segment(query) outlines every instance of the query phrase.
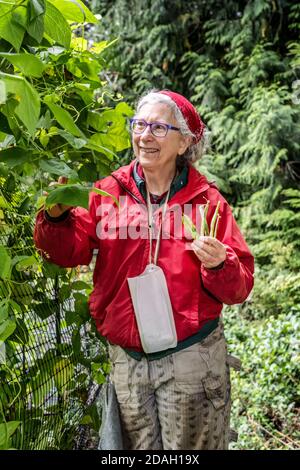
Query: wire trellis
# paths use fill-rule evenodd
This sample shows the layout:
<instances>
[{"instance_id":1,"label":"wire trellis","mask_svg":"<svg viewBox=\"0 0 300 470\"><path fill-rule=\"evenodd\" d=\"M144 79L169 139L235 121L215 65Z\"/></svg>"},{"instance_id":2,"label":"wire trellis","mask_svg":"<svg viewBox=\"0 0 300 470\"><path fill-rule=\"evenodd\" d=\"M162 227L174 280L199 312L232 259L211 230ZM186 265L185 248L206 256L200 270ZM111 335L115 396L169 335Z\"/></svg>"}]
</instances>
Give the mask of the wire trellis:
<instances>
[{"instance_id":1,"label":"wire trellis","mask_svg":"<svg viewBox=\"0 0 300 470\"><path fill-rule=\"evenodd\" d=\"M0 301L10 298L18 307L14 315L16 326L15 330L0 347L0 396L4 421L21 421L12 438L12 447L18 449L57 449L84 448L91 445L89 427L84 421L86 410L98 396L100 386L92 382L85 360L89 352L89 335L88 326L84 325L78 327L76 323L68 322L67 315L74 311L74 298L71 296L64 300L60 299L60 275L46 276L43 272L28 270L18 272L14 268L12 284L0 280ZM35 253L32 239L33 227L32 215L18 214L17 208L21 194L5 194L0 184L0 189L9 205L9 215L0 219L0 245L7 247L12 256L24 255L29 256ZM95 347L102 353L106 352L99 340Z\"/></svg>"}]
</instances>

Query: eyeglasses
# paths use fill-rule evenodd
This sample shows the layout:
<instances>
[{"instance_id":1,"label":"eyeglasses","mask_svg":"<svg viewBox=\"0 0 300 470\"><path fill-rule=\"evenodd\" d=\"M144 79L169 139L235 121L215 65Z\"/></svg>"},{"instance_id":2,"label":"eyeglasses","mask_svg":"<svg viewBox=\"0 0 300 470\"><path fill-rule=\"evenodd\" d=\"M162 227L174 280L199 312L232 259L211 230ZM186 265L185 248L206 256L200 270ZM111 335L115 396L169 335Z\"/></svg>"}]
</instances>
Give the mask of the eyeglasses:
<instances>
[{"instance_id":1,"label":"eyeglasses","mask_svg":"<svg viewBox=\"0 0 300 470\"><path fill-rule=\"evenodd\" d=\"M158 122L147 123L145 120L141 119L132 118L130 121L131 130L136 134L142 134L148 126L150 126L150 130L153 135L157 137L165 137L170 129L173 130L180 131L180 129L169 124Z\"/></svg>"}]
</instances>

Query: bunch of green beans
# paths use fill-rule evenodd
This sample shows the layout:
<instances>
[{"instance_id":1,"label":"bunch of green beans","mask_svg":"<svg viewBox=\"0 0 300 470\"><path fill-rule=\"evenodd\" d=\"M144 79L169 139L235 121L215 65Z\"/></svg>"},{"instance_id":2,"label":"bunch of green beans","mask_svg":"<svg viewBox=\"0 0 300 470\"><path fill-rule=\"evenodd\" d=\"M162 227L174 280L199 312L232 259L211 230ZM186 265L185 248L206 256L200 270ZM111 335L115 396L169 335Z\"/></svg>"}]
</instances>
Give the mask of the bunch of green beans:
<instances>
[{"instance_id":1,"label":"bunch of green beans","mask_svg":"<svg viewBox=\"0 0 300 470\"><path fill-rule=\"evenodd\" d=\"M218 201L216 208L212 217L210 227L208 226L207 219L207 215L209 207L210 201L207 201L205 205L201 205L199 208L201 216L201 220L200 235L197 231L196 228L191 219L187 216L183 214L182 220L184 225L191 234L193 239L197 239L201 236L210 236L217 239L217 233L219 221L221 217L219 214L220 201Z\"/></svg>"}]
</instances>

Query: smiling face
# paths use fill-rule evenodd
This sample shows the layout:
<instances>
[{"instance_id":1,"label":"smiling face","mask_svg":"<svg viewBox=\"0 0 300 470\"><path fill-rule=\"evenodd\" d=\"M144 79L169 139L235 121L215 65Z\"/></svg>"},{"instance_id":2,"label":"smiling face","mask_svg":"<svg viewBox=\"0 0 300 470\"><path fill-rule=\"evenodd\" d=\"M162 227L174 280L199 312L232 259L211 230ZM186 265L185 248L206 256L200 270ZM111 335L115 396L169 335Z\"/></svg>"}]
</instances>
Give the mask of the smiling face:
<instances>
[{"instance_id":1,"label":"smiling face","mask_svg":"<svg viewBox=\"0 0 300 470\"><path fill-rule=\"evenodd\" d=\"M147 170L163 171L172 169L176 167L176 157L183 154L189 145L189 138L183 136L179 131L169 130L165 137L157 137L152 134L148 125L142 134L138 134L132 133L132 140L134 153L143 168ZM143 105L134 118L144 119L147 123L160 122L177 127L179 127L170 109L166 104L160 103Z\"/></svg>"}]
</instances>

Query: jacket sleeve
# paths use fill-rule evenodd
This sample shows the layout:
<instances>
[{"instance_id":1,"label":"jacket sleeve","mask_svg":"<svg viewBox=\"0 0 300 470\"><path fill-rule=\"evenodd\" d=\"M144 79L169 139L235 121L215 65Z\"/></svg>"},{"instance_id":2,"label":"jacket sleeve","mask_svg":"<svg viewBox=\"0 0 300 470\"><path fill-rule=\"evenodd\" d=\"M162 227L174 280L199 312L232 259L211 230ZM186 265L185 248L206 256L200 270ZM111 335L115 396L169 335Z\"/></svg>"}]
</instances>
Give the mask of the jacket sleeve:
<instances>
[{"instance_id":1,"label":"jacket sleeve","mask_svg":"<svg viewBox=\"0 0 300 470\"><path fill-rule=\"evenodd\" d=\"M90 198L89 211L80 207L72 208L69 212L67 216L63 221L54 222L46 218L45 211L40 211L37 216L34 232L34 238L35 246L45 259L63 267L75 267L79 265L88 265L92 259L93 251L98 245L96 235L95 204L95 193L91 193Z\"/></svg>"},{"instance_id":2,"label":"jacket sleeve","mask_svg":"<svg viewBox=\"0 0 300 470\"><path fill-rule=\"evenodd\" d=\"M207 269L201 265L201 274L204 287L221 302L229 305L243 303L249 295L254 285L254 258L249 249L234 218L230 208L223 196L219 197L223 203L218 231L217 237L226 247L226 258L223 266L219 269Z\"/></svg>"}]
</instances>

